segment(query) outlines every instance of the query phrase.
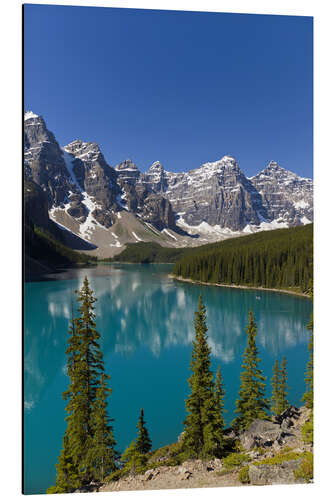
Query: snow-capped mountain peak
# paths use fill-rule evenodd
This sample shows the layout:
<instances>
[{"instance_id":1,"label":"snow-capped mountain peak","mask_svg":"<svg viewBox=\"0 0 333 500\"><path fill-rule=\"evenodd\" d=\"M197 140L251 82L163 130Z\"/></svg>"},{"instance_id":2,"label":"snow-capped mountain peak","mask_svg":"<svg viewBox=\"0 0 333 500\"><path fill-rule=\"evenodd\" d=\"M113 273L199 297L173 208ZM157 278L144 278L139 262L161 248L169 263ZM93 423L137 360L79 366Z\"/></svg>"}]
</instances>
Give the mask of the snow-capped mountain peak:
<instances>
[{"instance_id":1,"label":"snow-capped mountain peak","mask_svg":"<svg viewBox=\"0 0 333 500\"><path fill-rule=\"evenodd\" d=\"M268 165L260 172L255 176L253 176L250 180L262 197L263 203L272 219L285 221L288 225L303 224L308 223L313 220L313 183L312 179L303 178L292 172L282 167L275 161L270 161Z\"/></svg>"},{"instance_id":2,"label":"snow-capped mountain peak","mask_svg":"<svg viewBox=\"0 0 333 500\"><path fill-rule=\"evenodd\" d=\"M73 141L64 147L65 152L73 154L77 158L92 162L96 161L103 156L98 144L95 142L85 142L81 140L77 139L77 140Z\"/></svg>"},{"instance_id":3,"label":"snow-capped mountain peak","mask_svg":"<svg viewBox=\"0 0 333 500\"><path fill-rule=\"evenodd\" d=\"M31 111L25 111L24 116L24 121L29 120L33 118L39 118L39 115L36 114Z\"/></svg>"},{"instance_id":4,"label":"snow-capped mountain peak","mask_svg":"<svg viewBox=\"0 0 333 500\"><path fill-rule=\"evenodd\" d=\"M148 172L159 171L157 172L164 171L164 168L160 161L156 161L149 167Z\"/></svg>"},{"instance_id":5,"label":"snow-capped mountain peak","mask_svg":"<svg viewBox=\"0 0 333 500\"><path fill-rule=\"evenodd\" d=\"M131 159L127 159L116 165L115 169L116 171L133 170L138 171L138 169L137 167Z\"/></svg>"}]
</instances>

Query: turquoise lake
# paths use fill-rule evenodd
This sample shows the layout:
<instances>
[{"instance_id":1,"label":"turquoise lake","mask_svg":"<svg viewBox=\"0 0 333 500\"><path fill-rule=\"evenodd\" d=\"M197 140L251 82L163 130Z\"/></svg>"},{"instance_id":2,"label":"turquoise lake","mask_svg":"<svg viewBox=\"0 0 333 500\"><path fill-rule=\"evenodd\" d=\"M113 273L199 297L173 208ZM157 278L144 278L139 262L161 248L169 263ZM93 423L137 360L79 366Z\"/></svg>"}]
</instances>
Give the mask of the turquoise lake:
<instances>
[{"instance_id":1,"label":"turquoise lake","mask_svg":"<svg viewBox=\"0 0 333 500\"><path fill-rule=\"evenodd\" d=\"M225 404L227 411L225 417L228 425L233 418L234 404L238 393L242 354L246 345L246 328L249 309L253 309L258 327L257 343L262 360L261 367L267 377L267 396L270 397L270 382L274 360L286 355L288 366L289 402L299 407L305 389L304 374L308 357L307 345L309 336L306 326L311 314L312 302L305 298L279 293L196 285L174 281L168 277L172 265L119 265L113 264L65 271L56 275L49 275L45 281L25 283L24 388L24 489L27 494L45 493L46 489L55 482L55 464L60 451L65 425L65 404L61 393L67 388L66 361L65 353L72 302L76 305L74 290L80 287L86 274L98 300L95 305L96 321L104 354L106 371L111 377L112 394L109 401L109 412L114 421L113 425L119 451L123 451L136 436L136 424L142 406L154 449L175 441L183 429L182 425L185 415L184 401L189 391L187 383L194 330L193 321L200 292L207 309L207 324L213 371L220 363L226 392Z\"/></svg>"}]
</instances>

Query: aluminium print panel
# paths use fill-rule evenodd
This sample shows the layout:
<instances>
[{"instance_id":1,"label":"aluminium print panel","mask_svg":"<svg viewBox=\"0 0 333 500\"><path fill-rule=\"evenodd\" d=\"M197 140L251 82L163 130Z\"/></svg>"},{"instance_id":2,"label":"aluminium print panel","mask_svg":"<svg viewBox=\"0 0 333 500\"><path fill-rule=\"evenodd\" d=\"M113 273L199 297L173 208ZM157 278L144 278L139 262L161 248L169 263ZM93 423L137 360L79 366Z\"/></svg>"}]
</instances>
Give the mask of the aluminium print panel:
<instances>
[{"instance_id":1,"label":"aluminium print panel","mask_svg":"<svg viewBox=\"0 0 333 500\"><path fill-rule=\"evenodd\" d=\"M23 494L150 490L304 483L313 483L313 112L313 19L309 17L150 10L28 4L24 6L24 161L24 341Z\"/></svg>"}]
</instances>

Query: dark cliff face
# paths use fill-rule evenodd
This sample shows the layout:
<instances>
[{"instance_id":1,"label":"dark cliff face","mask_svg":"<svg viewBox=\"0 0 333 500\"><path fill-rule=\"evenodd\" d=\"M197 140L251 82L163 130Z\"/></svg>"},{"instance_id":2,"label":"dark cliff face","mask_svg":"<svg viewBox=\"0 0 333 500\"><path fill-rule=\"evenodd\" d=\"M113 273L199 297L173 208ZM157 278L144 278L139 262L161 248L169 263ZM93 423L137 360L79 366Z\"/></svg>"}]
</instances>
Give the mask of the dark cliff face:
<instances>
[{"instance_id":1,"label":"dark cliff face","mask_svg":"<svg viewBox=\"0 0 333 500\"><path fill-rule=\"evenodd\" d=\"M128 159L115 166L115 170L117 174L117 179L120 186L131 185L135 185L140 177L140 172L136 165L129 159Z\"/></svg>"},{"instance_id":2,"label":"dark cliff face","mask_svg":"<svg viewBox=\"0 0 333 500\"><path fill-rule=\"evenodd\" d=\"M32 180L42 188L47 193L49 208L54 204L59 205L65 201L69 186L69 175L63 157L62 152L53 134L47 130L46 125L42 117L34 115L28 112L25 115L24 129L25 133L25 150L24 159L26 176Z\"/></svg>"},{"instance_id":3,"label":"dark cliff face","mask_svg":"<svg viewBox=\"0 0 333 500\"><path fill-rule=\"evenodd\" d=\"M146 174L142 174L134 163L128 159L116 166L117 181L122 190L124 202L126 202L126 208L130 211L140 216L143 221L150 223L160 230L164 228L176 228L175 221L175 216L171 204L164 195L163 190L164 183L163 178L164 171L162 166L158 162L152 166ZM160 178L155 183L155 175Z\"/></svg>"},{"instance_id":4,"label":"dark cliff face","mask_svg":"<svg viewBox=\"0 0 333 500\"><path fill-rule=\"evenodd\" d=\"M169 201L165 198L157 194L150 194L146 198L141 211L141 216L143 221L153 224L157 229L161 231L165 228L168 228L176 230L176 226L174 214L172 207Z\"/></svg>"},{"instance_id":5,"label":"dark cliff face","mask_svg":"<svg viewBox=\"0 0 333 500\"><path fill-rule=\"evenodd\" d=\"M46 193L34 182L30 180L25 179L24 184L24 214L26 222L29 222L43 228L48 229L50 221L48 211L48 201Z\"/></svg>"},{"instance_id":6,"label":"dark cliff face","mask_svg":"<svg viewBox=\"0 0 333 500\"><path fill-rule=\"evenodd\" d=\"M69 198L70 206L67 212L74 217L80 218L80 223L87 216L90 208L92 212L94 219L103 226L107 228L111 226L113 221L113 213L119 209L117 202L117 197L120 191L116 181L117 177L114 169L107 164L102 153L97 143L85 142L80 140L76 140L64 147L65 159L68 170L72 172L73 186L73 191L77 196ZM91 199L93 206L88 206L84 199L82 192L86 193Z\"/></svg>"},{"instance_id":7,"label":"dark cliff face","mask_svg":"<svg viewBox=\"0 0 333 500\"><path fill-rule=\"evenodd\" d=\"M146 173L141 175L141 183L145 184L151 188L154 192L163 194L167 190L168 186L168 182L165 171L161 163L158 161L153 163Z\"/></svg>"}]
</instances>

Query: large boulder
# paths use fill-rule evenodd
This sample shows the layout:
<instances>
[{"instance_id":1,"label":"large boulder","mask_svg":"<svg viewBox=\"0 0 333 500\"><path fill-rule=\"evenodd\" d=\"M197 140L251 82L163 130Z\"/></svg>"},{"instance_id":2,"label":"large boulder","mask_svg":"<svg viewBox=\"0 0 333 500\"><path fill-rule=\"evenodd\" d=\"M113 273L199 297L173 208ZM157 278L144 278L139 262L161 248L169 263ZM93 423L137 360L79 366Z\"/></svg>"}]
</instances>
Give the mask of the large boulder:
<instances>
[{"instance_id":1,"label":"large boulder","mask_svg":"<svg viewBox=\"0 0 333 500\"><path fill-rule=\"evenodd\" d=\"M260 465L250 465L248 471L250 483L254 485L268 485L281 484L304 483L305 481L301 479L295 479L294 473L299 467L301 465L302 459L298 459L296 460L290 460L277 465L262 464Z\"/></svg>"},{"instance_id":2,"label":"large boulder","mask_svg":"<svg viewBox=\"0 0 333 500\"><path fill-rule=\"evenodd\" d=\"M275 444L279 445L283 444L283 440L285 433L281 428L281 426L277 423L272 422L264 420L257 419L251 424L247 430L240 434L239 438L242 445L245 450L248 451L256 447L269 447Z\"/></svg>"},{"instance_id":3,"label":"large boulder","mask_svg":"<svg viewBox=\"0 0 333 500\"><path fill-rule=\"evenodd\" d=\"M301 413L299 409L294 406L291 406L288 408L278 416L275 416L274 421L280 425L282 429L289 429L289 428L294 426L297 421L299 420Z\"/></svg>"}]
</instances>

